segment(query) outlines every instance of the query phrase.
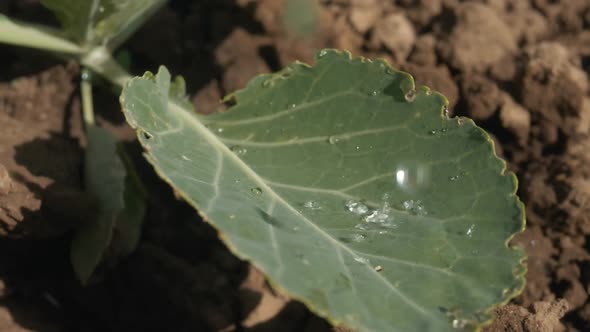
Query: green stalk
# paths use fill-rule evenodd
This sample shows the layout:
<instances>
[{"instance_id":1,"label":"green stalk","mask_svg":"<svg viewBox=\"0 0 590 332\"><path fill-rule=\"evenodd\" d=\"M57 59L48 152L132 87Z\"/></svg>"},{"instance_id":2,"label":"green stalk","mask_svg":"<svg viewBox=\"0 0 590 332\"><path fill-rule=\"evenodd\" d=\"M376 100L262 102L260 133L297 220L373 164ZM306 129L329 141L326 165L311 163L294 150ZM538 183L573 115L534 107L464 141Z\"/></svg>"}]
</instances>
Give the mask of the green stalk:
<instances>
[{"instance_id":1,"label":"green stalk","mask_svg":"<svg viewBox=\"0 0 590 332\"><path fill-rule=\"evenodd\" d=\"M82 73L81 86L81 93L82 105L83 119L86 127L93 126L95 125L95 119L94 115L93 104L92 85L88 77L89 73L88 75L87 69L83 69Z\"/></svg>"},{"instance_id":2,"label":"green stalk","mask_svg":"<svg viewBox=\"0 0 590 332\"><path fill-rule=\"evenodd\" d=\"M69 54L82 54L83 50L80 46L66 39L61 37L57 31L47 26L18 22L0 14L0 42L15 45L34 48Z\"/></svg>"},{"instance_id":3,"label":"green stalk","mask_svg":"<svg viewBox=\"0 0 590 332\"><path fill-rule=\"evenodd\" d=\"M118 64L106 47L97 47L92 50L81 59L81 63L85 66L103 77L113 84L122 88L126 82L132 78L130 74Z\"/></svg>"}]
</instances>

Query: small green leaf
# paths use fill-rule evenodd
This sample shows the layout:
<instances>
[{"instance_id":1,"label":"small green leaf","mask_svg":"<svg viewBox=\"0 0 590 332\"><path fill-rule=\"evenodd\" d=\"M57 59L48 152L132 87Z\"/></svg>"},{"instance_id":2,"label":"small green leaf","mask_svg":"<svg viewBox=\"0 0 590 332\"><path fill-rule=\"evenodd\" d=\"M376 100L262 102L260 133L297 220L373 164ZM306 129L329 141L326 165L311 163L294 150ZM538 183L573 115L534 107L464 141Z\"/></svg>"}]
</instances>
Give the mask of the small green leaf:
<instances>
[{"instance_id":1,"label":"small green leaf","mask_svg":"<svg viewBox=\"0 0 590 332\"><path fill-rule=\"evenodd\" d=\"M110 0L79 0L75 1L63 0L42 0L43 4L53 11L62 24L65 32L74 40L81 44L103 45L113 50L123 42L134 32L158 9L164 4L166 0L124 0L120 1Z\"/></svg>"},{"instance_id":2,"label":"small green leaf","mask_svg":"<svg viewBox=\"0 0 590 332\"><path fill-rule=\"evenodd\" d=\"M141 188L128 169L119 156L116 139L107 131L99 127L89 126L87 130L88 143L85 164L85 178L86 190L98 200L99 206L99 213L94 219L78 229L73 238L71 253L72 264L79 279L83 284L87 283L93 272L101 261L107 249L111 246L113 241L117 240L118 254L127 255L136 247L138 240L145 209L145 205ZM114 233L117 237L113 237Z\"/></svg>"},{"instance_id":3,"label":"small green leaf","mask_svg":"<svg viewBox=\"0 0 590 332\"><path fill-rule=\"evenodd\" d=\"M246 88L225 99L236 104L226 112L199 117L169 98L171 76L166 69L129 81L120 97L127 120L138 132L138 137L156 171L210 222L235 254L250 261L267 274L273 284L329 320L362 331L438 331L475 330L489 320L490 309L521 292L524 282L523 251L507 248L507 241L524 227L523 205L516 196L516 178L494 153L491 138L467 118L448 118L443 112L448 102L443 96L424 87L415 92L412 77L389 67L384 61L351 58L349 53L321 50L313 67L296 62L279 73L257 76Z\"/></svg>"}]
</instances>

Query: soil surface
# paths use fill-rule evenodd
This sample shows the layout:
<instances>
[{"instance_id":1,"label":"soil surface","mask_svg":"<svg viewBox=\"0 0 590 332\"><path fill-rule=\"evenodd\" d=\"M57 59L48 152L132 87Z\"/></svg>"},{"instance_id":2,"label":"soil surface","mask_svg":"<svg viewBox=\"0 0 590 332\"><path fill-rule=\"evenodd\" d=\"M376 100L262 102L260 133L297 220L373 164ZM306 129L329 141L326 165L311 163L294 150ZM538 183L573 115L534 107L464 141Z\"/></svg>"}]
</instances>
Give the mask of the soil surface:
<instances>
[{"instance_id":1,"label":"soil surface","mask_svg":"<svg viewBox=\"0 0 590 332\"><path fill-rule=\"evenodd\" d=\"M243 87L255 74L277 70L295 60L311 63L316 50L327 47L351 50L351 54L385 58L395 66L413 74L418 84L427 85L447 95L454 115L469 116L495 137L497 150L520 179L519 195L527 207L527 230L512 241L526 250L528 257L527 285L523 293L509 304L496 310L497 319L485 331L590 331L590 83L590 0L509 0L460 1L456 0L318 0L321 25L311 36L296 36L284 27L282 0L177 1L160 11L124 47L132 58L131 69L136 75L165 63L172 73L182 73L197 110L206 113L216 110L222 95ZM69 262L69 243L73 229L93 211L92 201L83 194L82 178L84 142L80 111L78 66L33 50L0 46L0 202L0 331L333 331L332 327L301 304L273 291L259 272L231 255L218 238L216 232L175 196L143 160L134 136L122 118L116 96L107 89L95 88L95 101L99 122L125 141L149 193L148 217L138 251L124 259L106 261L86 288L77 283ZM25 20L56 25L55 19L34 0L0 0L0 12Z\"/></svg>"}]
</instances>

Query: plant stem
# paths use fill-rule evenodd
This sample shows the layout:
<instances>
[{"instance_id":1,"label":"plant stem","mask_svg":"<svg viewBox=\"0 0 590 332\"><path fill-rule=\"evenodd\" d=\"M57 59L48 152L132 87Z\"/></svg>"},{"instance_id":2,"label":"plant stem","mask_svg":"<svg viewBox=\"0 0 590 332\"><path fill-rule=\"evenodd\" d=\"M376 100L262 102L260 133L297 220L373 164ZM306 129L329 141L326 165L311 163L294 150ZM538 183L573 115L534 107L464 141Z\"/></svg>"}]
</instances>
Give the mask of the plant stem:
<instances>
[{"instance_id":1,"label":"plant stem","mask_svg":"<svg viewBox=\"0 0 590 332\"><path fill-rule=\"evenodd\" d=\"M126 82L132 78L132 76L116 62L109 51L104 47L97 47L91 51L81 59L81 63L85 66L104 77L106 79L113 84L122 88Z\"/></svg>"},{"instance_id":2,"label":"plant stem","mask_svg":"<svg viewBox=\"0 0 590 332\"><path fill-rule=\"evenodd\" d=\"M5 16L0 14L0 42L15 45L40 49L69 54L79 54L83 53L83 49L78 45L70 41L59 36L59 33L50 27L28 23L18 22Z\"/></svg>"},{"instance_id":3,"label":"plant stem","mask_svg":"<svg viewBox=\"0 0 590 332\"><path fill-rule=\"evenodd\" d=\"M86 126L94 126L95 124L94 112L93 108L93 104L92 85L90 81L87 77L88 74L84 68L83 70L81 84L81 95L82 103L83 119Z\"/></svg>"}]
</instances>

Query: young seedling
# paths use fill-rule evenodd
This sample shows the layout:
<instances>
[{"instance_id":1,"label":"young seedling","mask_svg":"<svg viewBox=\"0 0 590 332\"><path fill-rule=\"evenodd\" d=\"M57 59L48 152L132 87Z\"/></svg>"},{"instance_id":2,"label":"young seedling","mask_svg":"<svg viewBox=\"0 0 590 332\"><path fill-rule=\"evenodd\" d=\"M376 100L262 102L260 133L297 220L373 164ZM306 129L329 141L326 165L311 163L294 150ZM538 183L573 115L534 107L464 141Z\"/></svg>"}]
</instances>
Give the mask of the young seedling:
<instances>
[{"instance_id":1,"label":"young seedling","mask_svg":"<svg viewBox=\"0 0 590 332\"><path fill-rule=\"evenodd\" d=\"M45 0L41 2L54 12L62 24L62 30L56 30L50 27L18 22L0 14L0 42L48 50L59 56L77 60L83 66L80 89L87 142L85 161L84 183L86 191L97 199L100 212L95 216L88 216L92 221L78 228L73 239L71 253L72 264L77 275L82 283L87 283L93 272L100 262L108 248L123 256L133 251L138 242L145 209L142 187L134 174L132 164L127 160L116 140L109 132L95 125L92 97L91 72L97 72L114 84L120 86L131 77L117 64L112 55L118 46L122 43L166 1L160 0L132 0L115 2L100 0L85 1Z\"/></svg>"},{"instance_id":2,"label":"young seedling","mask_svg":"<svg viewBox=\"0 0 590 332\"><path fill-rule=\"evenodd\" d=\"M221 237L236 256L246 259L266 274L273 286L300 301L333 323L362 331L437 331L476 330L490 320L490 310L517 295L524 288L524 252L506 246L513 235L524 228L524 209L516 194L516 178L495 154L491 138L469 119L446 117L447 99L425 87L416 90L411 75L392 69L385 61L350 57L349 53L330 50L319 51L314 66L296 63L279 72L254 77L246 88L225 98L230 110L206 116L195 113L186 98L183 79L172 80L167 68L128 80L128 75L119 69L105 48L95 48L80 58L83 64L124 87L120 100L128 123L137 131L139 140L156 172L193 206L205 220L217 228ZM116 182L120 193L122 176L118 173Z\"/></svg>"}]
</instances>

